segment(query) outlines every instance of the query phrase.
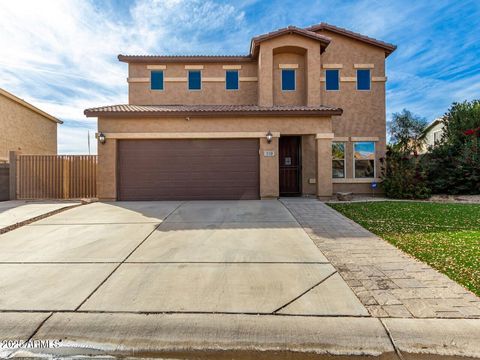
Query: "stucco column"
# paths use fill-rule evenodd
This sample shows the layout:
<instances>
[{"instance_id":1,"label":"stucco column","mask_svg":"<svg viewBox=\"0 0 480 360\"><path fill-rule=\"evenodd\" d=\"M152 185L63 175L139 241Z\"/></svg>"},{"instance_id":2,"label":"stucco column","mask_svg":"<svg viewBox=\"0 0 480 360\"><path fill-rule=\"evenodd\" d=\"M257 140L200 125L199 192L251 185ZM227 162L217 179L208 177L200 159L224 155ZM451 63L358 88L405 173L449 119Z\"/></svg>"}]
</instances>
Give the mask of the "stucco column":
<instances>
[{"instance_id":1,"label":"stucco column","mask_svg":"<svg viewBox=\"0 0 480 360\"><path fill-rule=\"evenodd\" d=\"M311 49L307 50L306 55L306 73L307 89L306 87L307 95L307 106L318 106L321 102L321 84L320 80L321 74L321 65L320 48L320 44L316 44L313 50Z\"/></svg>"},{"instance_id":2,"label":"stucco column","mask_svg":"<svg viewBox=\"0 0 480 360\"><path fill-rule=\"evenodd\" d=\"M261 46L260 49L258 64L258 102L259 106L273 106L273 53L271 47L267 46Z\"/></svg>"},{"instance_id":3,"label":"stucco column","mask_svg":"<svg viewBox=\"0 0 480 360\"><path fill-rule=\"evenodd\" d=\"M117 187L116 180L117 143L117 140L107 138L105 144L98 143L98 154L97 177L97 190L98 198L102 200L116 200L117 195L116 192Z\"/></svg>"},{"instance_id":4,"label":"stucco column","mask_svg":"<svg viewBox=\"0 0 480 360\"><path fill-rule=\"evenodd\" d=\"M259 151L260 163L260 199L277 198L279 195L279 171L278 148L278 144L279 136L274 136L270 145L267 141L265 137L259 139L260 141Z\"/></svg>"},{"instance_id":5,"label":"stucco column","mask_svg":"<svg viewBox=\"0 0 480 360\"><path fill-rule=\"evenodd\" d=\"M331 197L333 192L332 173L332 140L334 136L333 133L327 133L323 134L316 134L316 155L317 177L317 197L322 198Z\"/></svg>"}]
</instances>

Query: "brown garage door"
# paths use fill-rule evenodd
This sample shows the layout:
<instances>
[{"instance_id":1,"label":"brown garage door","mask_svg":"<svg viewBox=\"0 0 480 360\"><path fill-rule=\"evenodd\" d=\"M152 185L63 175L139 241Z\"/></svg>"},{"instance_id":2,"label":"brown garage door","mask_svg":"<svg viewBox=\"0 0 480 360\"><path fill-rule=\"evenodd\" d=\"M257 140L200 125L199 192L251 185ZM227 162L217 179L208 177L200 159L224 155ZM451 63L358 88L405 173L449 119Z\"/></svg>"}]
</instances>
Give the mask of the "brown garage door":
<instances>
[{"instance_id":1,"label":"brown garage door","mask_svg":"<svg viewBox=\"0 0 480 360\"><path fill-rule=\"evenodd\" d=\"M204 140L121 140L118 144L118 199L123 200L154 200L205 199L259 199L259 148L258 139L206 139Z\"/></svg>"}]
</instances>

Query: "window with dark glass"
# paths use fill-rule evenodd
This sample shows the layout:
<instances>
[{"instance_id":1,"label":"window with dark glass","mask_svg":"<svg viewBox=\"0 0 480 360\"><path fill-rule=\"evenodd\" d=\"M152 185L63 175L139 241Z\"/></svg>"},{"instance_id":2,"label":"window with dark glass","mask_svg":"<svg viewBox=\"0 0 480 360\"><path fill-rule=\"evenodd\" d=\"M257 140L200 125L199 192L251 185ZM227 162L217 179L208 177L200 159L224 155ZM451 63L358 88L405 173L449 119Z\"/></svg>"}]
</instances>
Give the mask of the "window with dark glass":
<instances>
[{"instance_id":1,"label":"window with dark glass","mask_svg":"<svg viewBox=\"0 0 480 360\"><path fill-rule=\"evenodd\" d=\"M282 79L281 77L282 83L282 91L294 91L295 89L295 70L291 69L282 69Z\"/></svg>"},{"instance_id":2,"label":"window with dark glass","mask_svg":"<svg viewBox=\"0 0 480 360\"><path fill-rule=\"evenodd\" d=\"M154 90L164 90L164 76L163 71L152 71L151 74L151 89Z\"/></svg>"},{"instance_id":3,"label":"window with dark glass","mask_svg":"<svg viewBox=\"0 0 480 360\"><path fill-rule=\"evenodd\" d=\"M229 90L238 90L239 88L239 74L238 70L227 70L226 73L226 89Z\"/></svg>"},{"instance_id":4,"label":"window with dark glass","mask_svg":"<svg viewBox=\"0 0 480 360\"><path fill-rule=\"evenodd\" d=\"M326 70L325 75L326 73L326 90L339 90L339 70L337 69L333 69L329 70Z\"/></svg>"},{"instance_id":5,"label":"window with dark glass","mask_svg":"<svg viewBox=\"0 0 480 360\"><path fill-rule=\"evenodd\" d=\"M370 70L368 69L358 69L357 72L357 90L370 90L371 85L370 82Z\"/></svg>"},{"instance_id":6,"label":"window with dark glass","mask_svg":"<svg viewBox=\"0 0 480 360\"><path fill-rule=\"evenodd\" d=\"M375 178L375 142L355 142L354 145L354 174L355 178Z\"/></svg>"},{"instance_id":7,"label":"window with dark glass","mask_svg":"<svg viewBox=\"0 0 480 360\"><path fill-rule=\"evenodd\" d=\"M345 178L345 143L333 142L332 145L332 174L333 178Z\"/></svg>"},{"instance_id":8,"label":"window with dark glass","mask_svg":"<svg viewBox=\"0 0 480 360\"><path fill-rule=\"evenodd\" d=\"M201 90L201 71L195 70L189 70L188 75L188 89L191 90Z\"/></svg>"}]
</instances>

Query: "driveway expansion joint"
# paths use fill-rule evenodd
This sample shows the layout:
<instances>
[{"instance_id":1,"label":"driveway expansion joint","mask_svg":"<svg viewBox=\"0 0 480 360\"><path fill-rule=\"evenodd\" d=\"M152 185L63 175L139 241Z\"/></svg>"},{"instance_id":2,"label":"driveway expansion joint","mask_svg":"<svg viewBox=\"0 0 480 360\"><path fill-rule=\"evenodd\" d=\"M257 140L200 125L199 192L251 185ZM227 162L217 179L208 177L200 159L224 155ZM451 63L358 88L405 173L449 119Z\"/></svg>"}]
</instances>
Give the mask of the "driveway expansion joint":
<instances>
[{"instance_id":1,"label":"driveway expansion joint","mask_svg":"<svg viewBox=\"0 0 480 360\"><path fill-rule=\"evenodd\" d=\"M323 283L327 280L332 276L337 273L337 271L333 271L333 272L306 290L296 297L278 308L272 312L272 314L276 314L277 313L286 307L293 303L312 290Z\"/></svg>"},{"instance_id":2,"label":"driveway expansion joint","mask_svg":"<svg viewBox=\"0 0 480 360\"><path fill-rule=\"evenodd\" d=\"M79 310L100 288L102 285L106 283L121 265L125 263L125 262L143 243L166 221L169 216L182 206L184 202L182 202L169 213L148 235L129 253L122 262L119 263L112 271L94 290L76 307L75 311Z\"/></svg>"},{"instance_id":3,"label":"driveway expansion joint","mask_svg":"<svg viewBox=\"0 0 480 360\"><path fill-rule=\"evenodd\" d=\"M400 350L396 344L394 340L390 331L387 326L382 319L379 319L379 320L387 335L392 345L395 350L396 354L400 360L404 360L404 358Z\"/></svg>"}]
</instances>

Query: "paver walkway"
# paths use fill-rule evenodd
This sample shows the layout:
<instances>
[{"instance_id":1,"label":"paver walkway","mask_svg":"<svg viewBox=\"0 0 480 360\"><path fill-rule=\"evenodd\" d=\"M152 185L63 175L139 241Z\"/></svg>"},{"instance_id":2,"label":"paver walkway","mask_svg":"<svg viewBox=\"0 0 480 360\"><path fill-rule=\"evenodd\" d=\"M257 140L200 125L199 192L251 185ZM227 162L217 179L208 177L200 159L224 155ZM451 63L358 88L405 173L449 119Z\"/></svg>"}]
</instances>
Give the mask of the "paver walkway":
<instances>
[{"instance_id":1,"label":"paver walkway","mask_svg":"<svg viewBox=\"0 0 480 360\"><path fill-rule=\"evenodd\" d=\"M286 206L327 258L338 271L373 317L426 318L480 318L480 298L429 266L413 258L316 199L282 199L282 203Z\"/></svg>"}]
</instances>

